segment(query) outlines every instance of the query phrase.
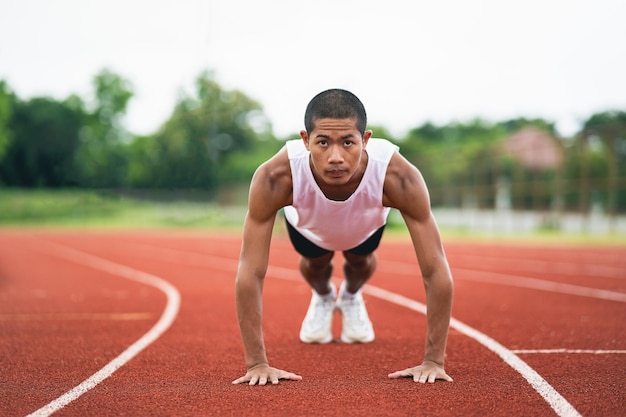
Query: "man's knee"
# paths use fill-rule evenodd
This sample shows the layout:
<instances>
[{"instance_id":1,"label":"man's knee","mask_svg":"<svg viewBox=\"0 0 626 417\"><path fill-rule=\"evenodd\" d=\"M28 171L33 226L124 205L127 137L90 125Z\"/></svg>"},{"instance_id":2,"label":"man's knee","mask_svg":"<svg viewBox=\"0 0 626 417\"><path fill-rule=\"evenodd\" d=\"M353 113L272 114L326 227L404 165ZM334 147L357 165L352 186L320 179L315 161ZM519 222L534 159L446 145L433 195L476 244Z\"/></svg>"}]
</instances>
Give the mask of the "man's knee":
<instances>
[{"instance_id":1,"label":"man's knee","mask_svg":"<svg viewBox=\"0 0 626 417\"><path fill-rule=\"evenodd\" d=\"M300 262L301 268L309 270L323 270L329 267L331 263L334 253L330 252L326 254L319 257L310 258L302 256Z\"/></svg>"},{"instance_id":2,"label":"man's knee","mask_svg":"<svg viewBox=\"0 0 626 417\"><path fill-rule=\"evenodd\" d=\"M373 252L365 255L356 255L348 252L344 252L344 258L347 266L355 270L373 270L376 265L376 257Z\"/></svg>"}]
</instances>

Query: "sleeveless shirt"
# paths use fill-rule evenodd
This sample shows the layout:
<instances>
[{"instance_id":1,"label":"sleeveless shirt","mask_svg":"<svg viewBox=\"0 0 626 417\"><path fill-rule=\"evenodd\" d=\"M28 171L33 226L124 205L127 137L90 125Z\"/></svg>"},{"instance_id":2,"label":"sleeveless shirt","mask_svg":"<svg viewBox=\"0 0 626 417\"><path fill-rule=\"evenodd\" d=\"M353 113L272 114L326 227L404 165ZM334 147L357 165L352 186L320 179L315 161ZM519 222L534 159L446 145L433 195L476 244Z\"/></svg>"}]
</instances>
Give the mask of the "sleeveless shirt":
<instances>
[{"instance_id":1,"label":"sleeveless shirt","mask_svg":"<svg viewBox=\"0 0 626 417\"><path fill-rule=\"evenodd\" d=\"M315 181L310 165L310 154L301 139L285 142L291 167L293 187L293 200L292 205L284 207L284 213L287 220L298 232L315 244L325 249L333 251L342 251L351 249L362 243L376 231L385 224L390 208L382 206L383 188L387 167L392 156L399 148L387 140L370 138L366 146L368 161L363 176L355 192L343 201L330 200L324 194Z\"/></svg>"}]
</instances>

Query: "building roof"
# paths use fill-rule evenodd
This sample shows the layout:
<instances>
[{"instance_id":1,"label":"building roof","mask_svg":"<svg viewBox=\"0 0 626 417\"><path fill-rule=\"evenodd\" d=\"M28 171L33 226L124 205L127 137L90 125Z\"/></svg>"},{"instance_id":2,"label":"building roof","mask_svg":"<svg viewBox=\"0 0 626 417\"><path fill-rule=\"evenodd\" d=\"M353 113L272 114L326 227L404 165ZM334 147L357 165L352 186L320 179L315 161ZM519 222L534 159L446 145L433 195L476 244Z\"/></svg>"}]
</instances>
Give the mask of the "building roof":
<instances>
[{"instance_id":1,"label":"building roof","mask_svg":"<svg viewBox=\"0 0 626 417\"><path fill-rule=\"evenodd\" d=\"M503 144L503 149L504 153L510 155L521 163L525 168L536 171L554 169L558 168L563 162L564 158L563 148L557 140L545 131L534 127L525 127L506 138Z\"/></svg>"}]
</instances>

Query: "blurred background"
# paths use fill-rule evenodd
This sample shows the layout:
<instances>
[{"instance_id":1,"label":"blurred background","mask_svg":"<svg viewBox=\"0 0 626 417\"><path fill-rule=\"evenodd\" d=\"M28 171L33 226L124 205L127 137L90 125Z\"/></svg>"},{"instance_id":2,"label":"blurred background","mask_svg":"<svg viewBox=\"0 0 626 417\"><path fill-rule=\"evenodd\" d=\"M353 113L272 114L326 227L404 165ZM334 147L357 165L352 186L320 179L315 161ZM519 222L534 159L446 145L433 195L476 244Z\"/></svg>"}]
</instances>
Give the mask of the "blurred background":
<instances>
[{"instance_id":1,"label":"blurred background","mask_svg":"<svg viewBox=\"0 0 626 417\"><path fill-rule=\"evenodd\" d=\"M626 25L626 3L617 0L504 2L446 0L439 2L321 0L317 2L231 0L153 1L0 0L0 224L47 224L202 227L239 227L244 215L249 181L256 167L283 146L285 140L298 137L306 104L317 92L334 87L350 89L364 101L375 137L386 137L399 145L403 154L420 169L429 186L432 205L443 232L498 235L535 233L626 236ZM402 223L394 212L391 224Z\"/></svg>"}]
</instances>

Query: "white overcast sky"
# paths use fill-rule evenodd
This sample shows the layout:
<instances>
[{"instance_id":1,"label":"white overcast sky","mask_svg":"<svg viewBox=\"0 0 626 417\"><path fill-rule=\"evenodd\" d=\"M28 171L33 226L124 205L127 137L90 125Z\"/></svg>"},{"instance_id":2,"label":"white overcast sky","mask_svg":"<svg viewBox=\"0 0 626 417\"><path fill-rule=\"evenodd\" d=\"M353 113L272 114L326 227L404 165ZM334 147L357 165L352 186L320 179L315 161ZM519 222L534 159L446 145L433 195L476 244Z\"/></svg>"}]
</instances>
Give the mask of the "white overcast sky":
<instances>
[{"instance_id":1,"label":"white overcast sky","mask_svg":"<svg viewBox=\"0 0 626 417\"><path fill-rule=\"evenodd\" d=\"M477 116L494 122L514 117L542 117L556 122L561 134L572 134L591 113L613 109L626 110L626 0L383 0L19 0L0 0L0 77L23 99L44 95L62 99L73 93L89 98L93 76L105 66L131 81L135 92L125 122L128 129L135 134L151 134L168 118L182 92L192 93L194 79L205 69L214 70L217 81L226 89L238 89L261 103L279 136L301 130L304 107L315 94L330 87L347 88L359 96L367 108L370 123L385 126L398 135L429 120L438 123L469 120Z\"/></svg>"}]
</instances>

